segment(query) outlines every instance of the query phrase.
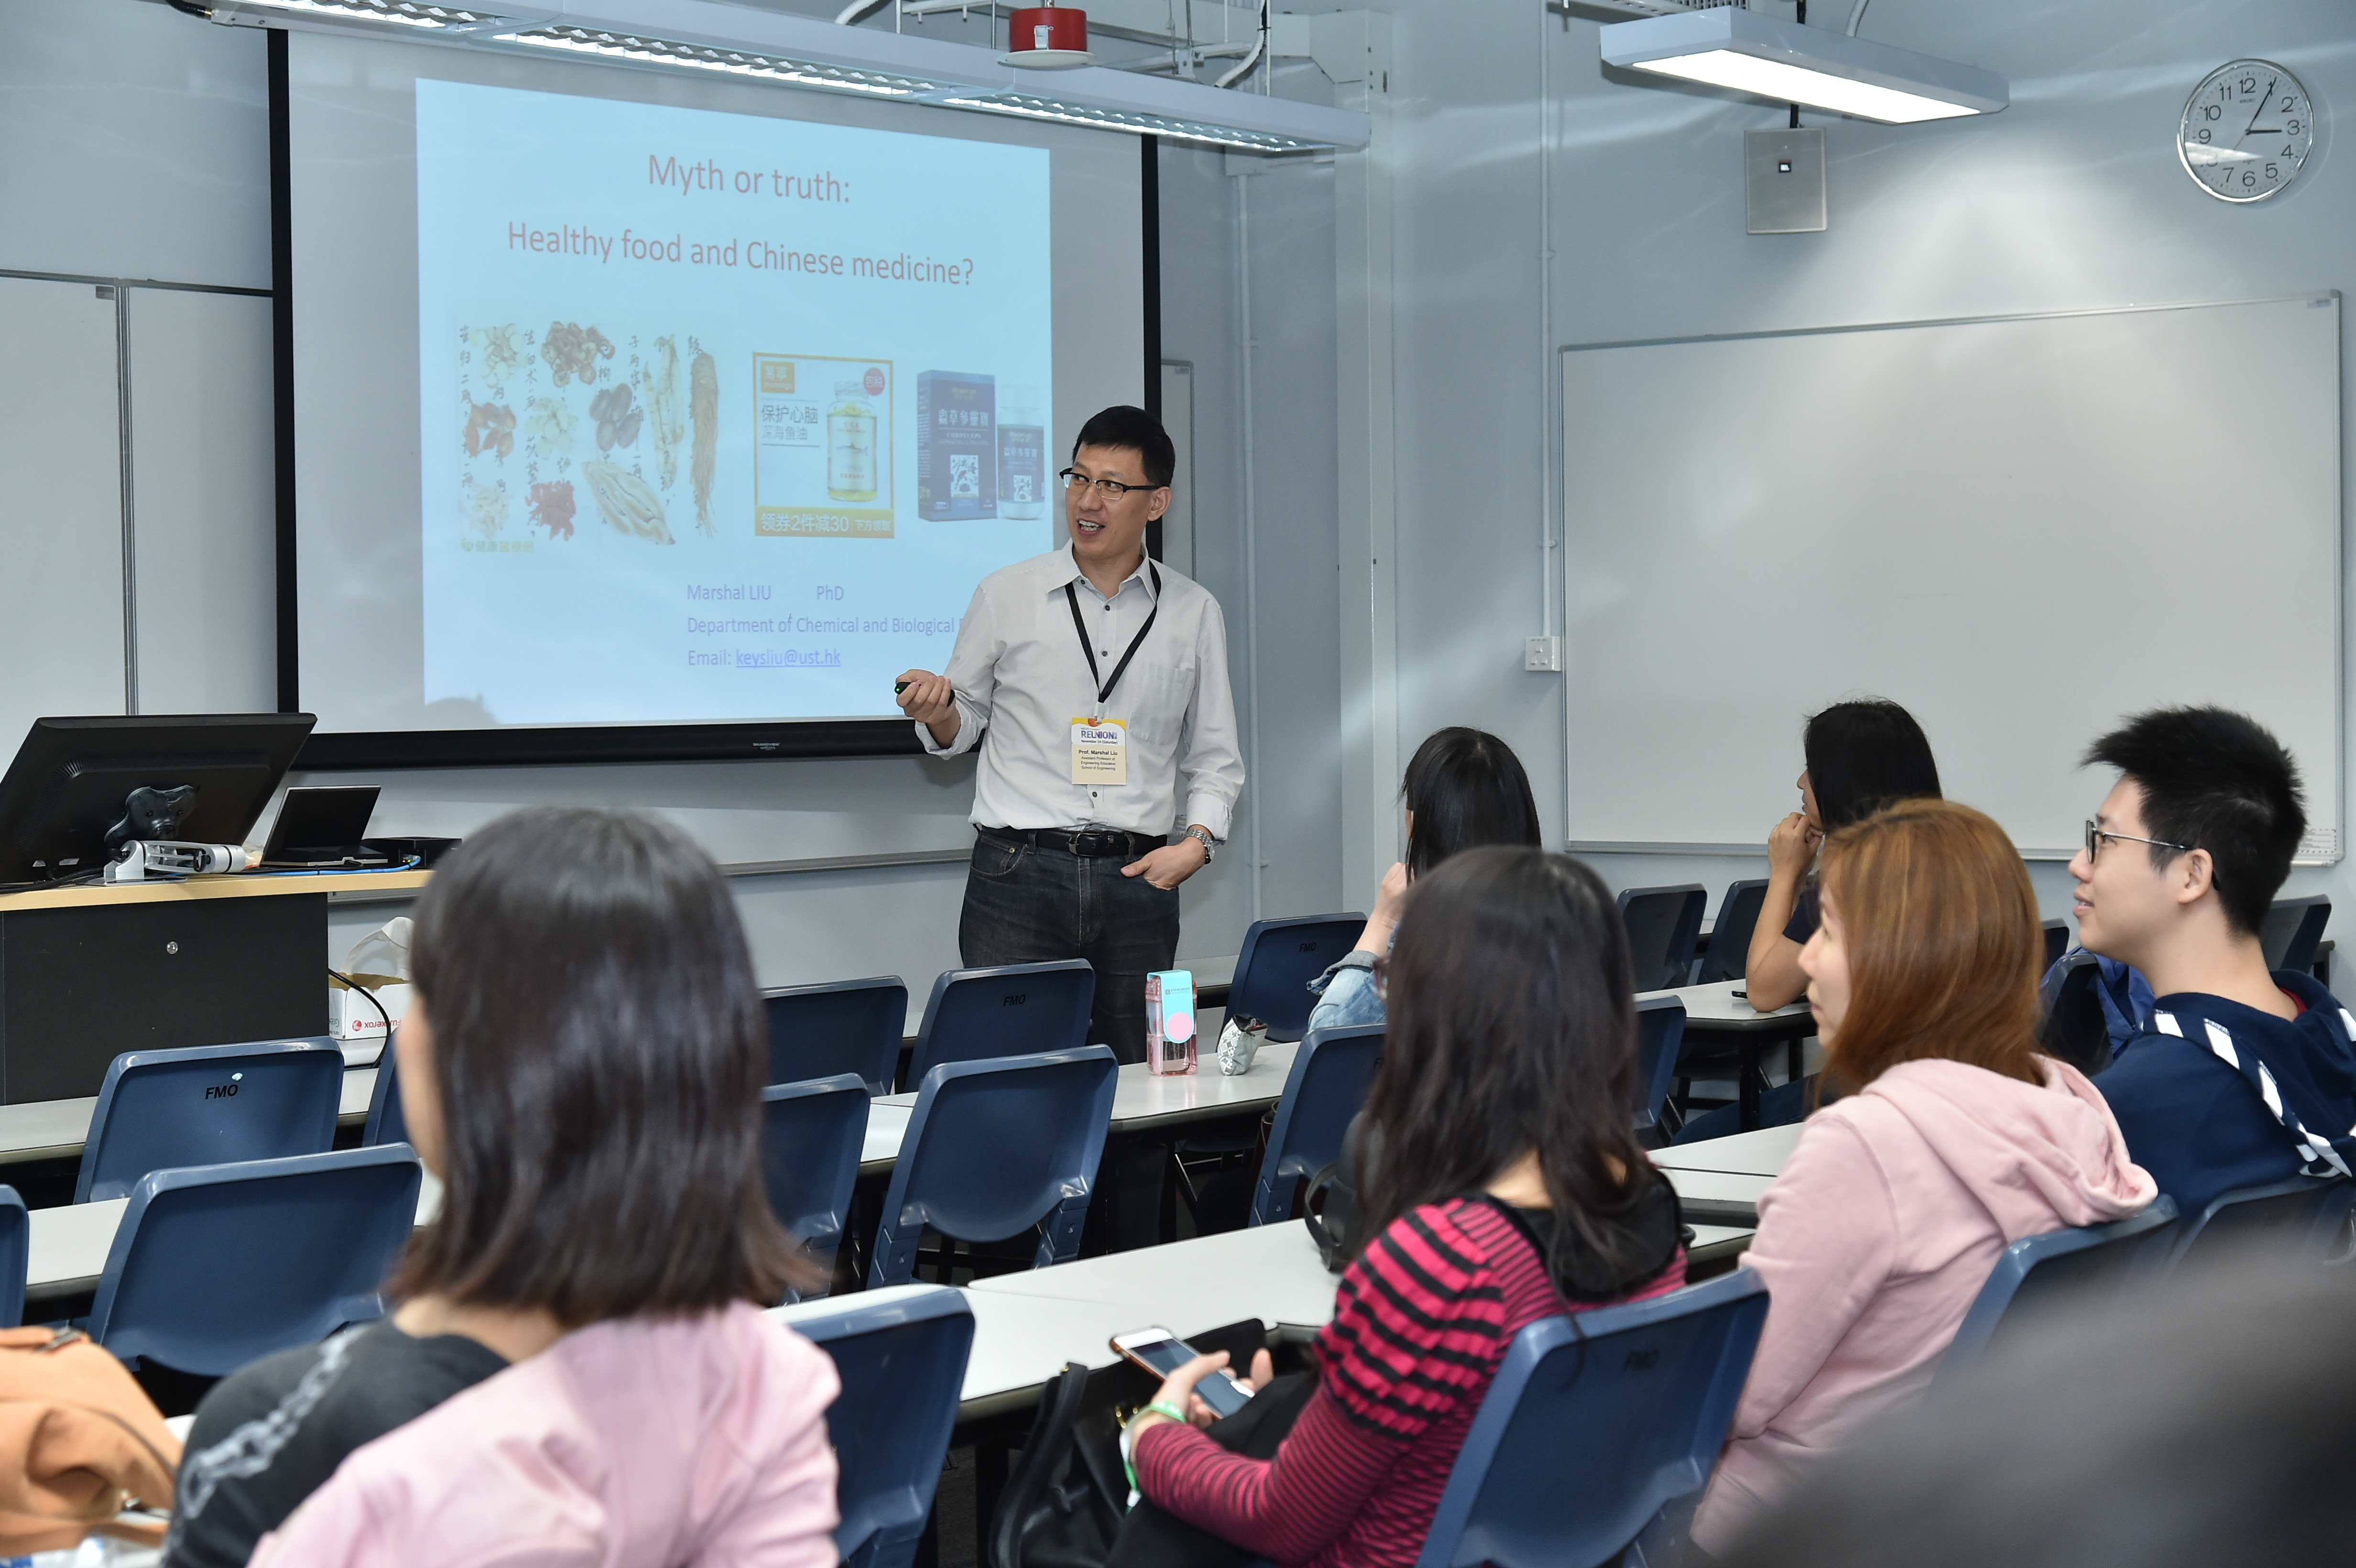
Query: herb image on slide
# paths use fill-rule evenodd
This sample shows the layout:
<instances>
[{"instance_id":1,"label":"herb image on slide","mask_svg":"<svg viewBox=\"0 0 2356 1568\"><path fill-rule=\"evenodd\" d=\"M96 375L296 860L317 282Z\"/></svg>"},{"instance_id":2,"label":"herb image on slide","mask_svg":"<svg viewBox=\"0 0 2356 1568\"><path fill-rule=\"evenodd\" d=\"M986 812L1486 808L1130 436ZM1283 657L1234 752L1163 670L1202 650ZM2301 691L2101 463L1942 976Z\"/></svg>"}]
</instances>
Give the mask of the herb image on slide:
<instances>
[{"instance_id":1,"label":"herb image on slide","mask_svg":"<svg viewBox=\"0 0 2356 1568\"><path fill-rule=\"evenodd\" d=\"M694 432L691 474L696 500L698 528L707 536L716 533L710 503L716 464L719 411L719 398L716 365L711 353L697 349L691 369L691 396Z\"/></svg>"},{"instance_id":2,"label":"herb image on slide","mask_svg":"<svg viewBox=\"0 0 2356 1568\"><path fill-rule=\"evenodd\" d=\"M594 459L582 464L581 472L588 481L599 511L610 527L621 533L665 544L676 543L666 519L663 504L659 495L637 475L612 463Z\"/></svg>"},{"instance_id":3,"label":"herb image on slide","mask_svg":"<svg viewBox=\"0 0 2356 1568\"><path fill-rule=\"evenodd\" d=\"M660 487L667 492L672 488L677 478L679 448L687 435L681 396L680 359L674 336L656 337L642 373L644 402L650 426L648 435L654 448Z\"/></svg>"}]
</instances>

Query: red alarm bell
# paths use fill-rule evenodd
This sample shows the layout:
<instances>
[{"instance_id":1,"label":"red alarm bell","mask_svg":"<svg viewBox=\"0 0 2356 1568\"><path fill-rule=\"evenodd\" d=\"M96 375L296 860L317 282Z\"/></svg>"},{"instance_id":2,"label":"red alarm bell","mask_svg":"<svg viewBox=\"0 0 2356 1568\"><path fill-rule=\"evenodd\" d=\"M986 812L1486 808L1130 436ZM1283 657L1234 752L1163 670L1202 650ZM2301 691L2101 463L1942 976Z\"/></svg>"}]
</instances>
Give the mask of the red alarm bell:
<instances>
[{"instance_id":1,"label":"red alarm bell","mask_svg":"<svg viewBox=\"0 0 2356 1568\"><path fill-rule=\"evenodd\" d=\"M1096 63L1088 48L1086 11L1074 6L1048 5L1012 10L1010 19L1010 52L1001 58L1001 64L1030 69L1066 69Z\"/></svg>"}]
</instances>

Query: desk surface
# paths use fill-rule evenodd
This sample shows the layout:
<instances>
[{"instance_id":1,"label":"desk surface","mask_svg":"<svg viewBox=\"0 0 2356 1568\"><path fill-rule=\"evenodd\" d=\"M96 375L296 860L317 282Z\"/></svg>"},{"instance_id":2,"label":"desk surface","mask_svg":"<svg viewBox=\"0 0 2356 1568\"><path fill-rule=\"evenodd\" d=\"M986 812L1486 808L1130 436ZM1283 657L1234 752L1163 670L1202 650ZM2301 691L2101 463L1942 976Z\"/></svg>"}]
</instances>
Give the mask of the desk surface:
<instances>
[{"instance_id":1,"label":"desk surface","mask_svg":"<svg viewBox=\"0 0 2356 1568\"><path fill-rule=\"evenodd\" d=\"M1204 1059L1194 1075L1159 1076L1149 1073L1142 1064L1125 1064L1118 1070L1109 1130L1118 1134L1138 1133L1252 1111L1273 1104L1280 1098L1298 1044L1273 1042L1261 1046L1248 1072L1230 1077L1219 1072L1215 1057ZM873 1099L862 1158L862 1175L874 1175L891 1168L918 1096L912 1093Z\"/></svg>"},{"instance_id":2,"label":"desk surface","mask_svg":"<svg viewBox=\"0 0 2356 1568\"><path fill-rule=\"evenodd\" d=\"M977 1318L975 1343L964 1382L960 1419L968 1420L1028 1406L1047 1380L1076 1360L1092 1370L1113 1363L1109 1339L1116 1333L1159 1324L1183 1338L1253 1317L1273 1329L1283 1324L1319 1328L1331 1320L1339 1276L1326 1273L1303 1221L1289 1221L990 1278L963 1288ZM1747 1245L1748 1230L1697 1225L1690 1261L1702 1261Z\"/></svg>"},{"instance_id":3,"label":"desk surface","mask_svg":"<svg viewBox=\"0 0 2356 1568\"><path fill-rule=\"evenodd\" d=\"M1807 1032L1813 1032L1813 1021L1804 999L1770 1012L1760 1012L1745 998L1733 995L1744 983L1734 980L1640 994L1640 999L1673 996L1685 1005L1688 1030L1699 1026L1717 1032L1756 1029L1787 1035L1796 1023L1807 1025Z\"/></svg>"},{"instance_id":4,"label":"desk surface","mask_svg":"<svg viewBox=\"0 0 2356 1568\"><path fill-rule=\"evenodd\" d=\"M1803 1123L1772 1127L1652 1151L1655 1164L1669 1170L1704 1171L1772 1178L1779 1173L1798 1142Z\"/></svg>"},{"instance_id":5,"label":"desk surface","mask_svg":"<svg viewBox=\"0 0 2356 1568\"><path fill-rule=\"evenodd\" d=\"M312 873L253 872L191 878L184 880L118 884L89 884L0 895L0 915L23 911L147 903L171 903L227 898L308 894L391 893L423 889L430 879L431 871L414 869L399 871Z\"/></svg>"}]
</instances>

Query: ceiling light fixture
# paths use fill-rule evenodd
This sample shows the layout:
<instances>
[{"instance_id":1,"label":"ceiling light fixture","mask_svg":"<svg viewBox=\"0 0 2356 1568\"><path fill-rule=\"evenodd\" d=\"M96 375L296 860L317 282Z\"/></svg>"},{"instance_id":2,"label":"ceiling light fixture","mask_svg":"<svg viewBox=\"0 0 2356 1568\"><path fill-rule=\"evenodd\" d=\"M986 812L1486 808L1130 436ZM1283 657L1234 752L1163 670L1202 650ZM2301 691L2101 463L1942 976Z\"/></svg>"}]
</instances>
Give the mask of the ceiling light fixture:
<instances>
[{"instance_id":1,"label":"ceiling light fixture","mask_svg":"<svg viewBox=\"0 0 2356 1568\"><path fill-rule=\"evenodd\" d=\"M1730 6L1609 25L1599 29L1604 63L1725 88L1767 99L1888 123L1905 123L1994 112L2008 105L2008 82L1994 72Z\"/></svg>"},{"instance_id":2,"label":"ceiling light fixture","mask_svg":"<svg viewBox=\"0 0 2356 1568\"><path fill-rule=\"evenodd\" d=\"M1313 152L1332 145L1328 143L1137 112L1069 102L1023 93L1009 92L984 96L956 96L938 100L944 106L1058 123L1156 135L1163 138L1265 155Z\"/></svg>"},{"instance_id":3,"label":"ceiling light fixture","mask_svg":"<svg viewBox=\"0 0 2356 1568\"><path fill-rule=\"evenodd\" d=\"M694 45L573 27L555 27L505 33L500 40L539 48L596 56L643 64L676 67L774 80L798 86L901 98L940 91L945 84L920 79L859 70L807 60Z\"/></svg>"}]
</instances>

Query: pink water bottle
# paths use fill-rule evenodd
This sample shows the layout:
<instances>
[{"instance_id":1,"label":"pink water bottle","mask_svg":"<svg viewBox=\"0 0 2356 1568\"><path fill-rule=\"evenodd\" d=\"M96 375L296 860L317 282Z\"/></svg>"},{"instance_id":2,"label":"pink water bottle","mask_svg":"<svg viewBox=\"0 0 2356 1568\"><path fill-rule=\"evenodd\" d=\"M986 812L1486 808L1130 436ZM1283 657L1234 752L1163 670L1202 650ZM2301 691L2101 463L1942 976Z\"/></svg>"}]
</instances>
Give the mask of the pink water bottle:
<instances>
[{"instance_id":1,"label":"pink water bottle","mask_svg":"<svg viewBox=\"0 0 2356 1568\"><path fill-rule=\"evenodd\" d=\"M1186 1075L1196 1072L1197 1057L1194 990L1191 971L1151 972L1145 978L1148 1072L1155 1075Z\"/></svg>"}]
</instances>

